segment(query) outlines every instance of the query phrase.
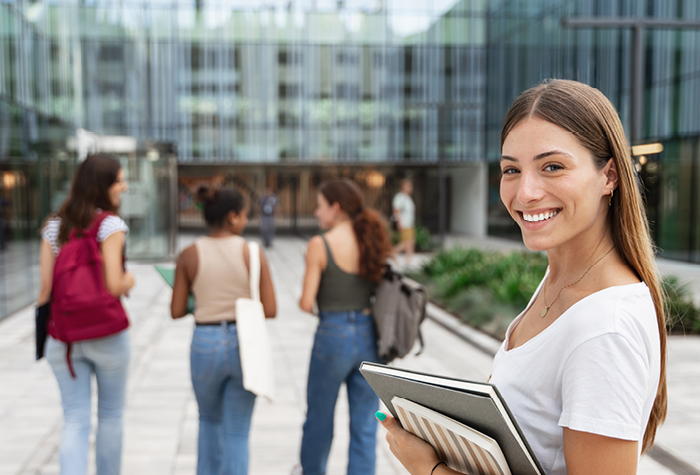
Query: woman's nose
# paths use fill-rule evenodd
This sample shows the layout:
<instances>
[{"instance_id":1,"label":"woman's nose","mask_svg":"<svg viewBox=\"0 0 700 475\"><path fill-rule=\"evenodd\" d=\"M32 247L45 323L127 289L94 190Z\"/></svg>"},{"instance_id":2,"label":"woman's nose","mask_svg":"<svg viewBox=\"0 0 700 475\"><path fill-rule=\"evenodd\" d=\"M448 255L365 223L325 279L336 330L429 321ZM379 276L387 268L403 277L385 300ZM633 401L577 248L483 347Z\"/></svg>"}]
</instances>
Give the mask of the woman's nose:
<instances>
[{"instance_id":1,"label":"woman's nose","mask_svg":"<svg viewBox=\"0 0 700 475\"><path fill-rule=\"evenodd\" d=\"M537 174L525 172L522 172L518 187L517 196L519 200L524 203L536 201L542 198L544 194L544 185L541 179Z\"/></svg>"}]
</instances>

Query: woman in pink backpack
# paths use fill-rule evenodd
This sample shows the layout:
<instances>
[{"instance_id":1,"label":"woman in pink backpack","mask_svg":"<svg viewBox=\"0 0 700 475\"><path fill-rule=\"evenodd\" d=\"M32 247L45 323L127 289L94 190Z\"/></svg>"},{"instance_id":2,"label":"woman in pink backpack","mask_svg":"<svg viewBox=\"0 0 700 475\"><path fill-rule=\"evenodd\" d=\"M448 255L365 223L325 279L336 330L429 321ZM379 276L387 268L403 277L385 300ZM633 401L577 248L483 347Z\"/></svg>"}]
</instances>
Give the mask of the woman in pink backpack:
<instances>
[{"instance_id":1,"label":"woman in pink backpack","mask_svg":"<svg viewBox=\"0 0 700 475\"><path fill-rule=\"evenodd\" d=\"M56 377L60 391L64 415L64 420L60 451L61 475L85 475L87 471L91 414L91 378L95 375L98 387L98 424L96 442L97 475L120 474L123 428L122 415L124 406L130 349L126 315L117 300L134 286L134 276L123 268L123 253L128 226L117 214L121 196L128 188L124 176L124 171L117 160L105 154L87 156L77 169L70 194L58 213L48 218L43 228L40 259L41 275L41 289L38 299L38 306L56 299L71 300L56 294L57 269L71 267L62 262L61 250L76 245L80 239L96 239L102 261L103 279L97 279L100 286L108 292L109 307L95 309L90 324L114 317L115 306L117 311L116 323L109 326L118 332L97 338L87 339L63 336L75 333L72 323L59 323L65 312L58 316L56 306L52 305L52 318L49 324L49 337L46 344L46 357ZM77 328L79 334L89 335L92 329Z\"/></svg>"}]
</instances>

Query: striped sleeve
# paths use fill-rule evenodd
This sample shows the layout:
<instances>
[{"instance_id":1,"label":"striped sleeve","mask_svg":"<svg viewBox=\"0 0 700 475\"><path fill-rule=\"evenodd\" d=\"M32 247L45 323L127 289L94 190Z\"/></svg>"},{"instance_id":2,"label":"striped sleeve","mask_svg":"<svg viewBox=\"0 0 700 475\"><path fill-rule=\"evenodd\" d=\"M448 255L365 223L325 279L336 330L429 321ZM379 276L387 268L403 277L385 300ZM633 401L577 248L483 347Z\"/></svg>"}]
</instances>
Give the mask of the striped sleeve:
<instances>
[{"instance_id":1,"label":"striped sleeve","mask_svg":"<svg viewBox=\"0 0 700 475\"><path fill-rule=\"evenodd\" d=\"M41 235L44 240L50 244L54 255L58 254L60 250L58 243L58 238L60 229L61 219L57 217L48 220L42 230Z\"/></svg>"},{"instance_id":2,"label":"striped sleeve","mask_svg":"<svg viewBox=\"0 0 700 475\"><path fill-rule=\"evenodd\" d=\"M129 229L125 222L119 217L114 215L111 215L104 219L99 228L97 238L98 242L102 242L108 238L108 237L117 232L122 231L126 234L128 234Z\"/></svg>"}]
</instances>

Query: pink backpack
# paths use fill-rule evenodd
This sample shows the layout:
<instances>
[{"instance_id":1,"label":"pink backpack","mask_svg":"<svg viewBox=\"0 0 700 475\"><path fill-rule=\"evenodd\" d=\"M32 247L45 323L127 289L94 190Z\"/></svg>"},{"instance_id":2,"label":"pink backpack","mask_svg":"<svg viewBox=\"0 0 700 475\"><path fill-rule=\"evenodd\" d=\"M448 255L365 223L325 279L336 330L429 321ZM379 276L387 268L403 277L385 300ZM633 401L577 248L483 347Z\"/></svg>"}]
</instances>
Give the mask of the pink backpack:
<instances>
[{"instance_id":1,"label":"pink backpack","mask_svg":"<svg viewBox=\"0 0 700 475\"><path fill-rule=\"evenodd\" d=\"M51 309L51 316L48 327L49 334L54 338L67 343L67 361L71 374L75 379L75 375L70 358L71 346L72 342L101 338L120 332L128 327L129 321L120 300L107 291L104 281L103 261L96 235L102 222L113 213L105 212L98 212L88 229L73 229L68 242L63 245L56 259L53 274Z\"/></svg>"}]
</instances>

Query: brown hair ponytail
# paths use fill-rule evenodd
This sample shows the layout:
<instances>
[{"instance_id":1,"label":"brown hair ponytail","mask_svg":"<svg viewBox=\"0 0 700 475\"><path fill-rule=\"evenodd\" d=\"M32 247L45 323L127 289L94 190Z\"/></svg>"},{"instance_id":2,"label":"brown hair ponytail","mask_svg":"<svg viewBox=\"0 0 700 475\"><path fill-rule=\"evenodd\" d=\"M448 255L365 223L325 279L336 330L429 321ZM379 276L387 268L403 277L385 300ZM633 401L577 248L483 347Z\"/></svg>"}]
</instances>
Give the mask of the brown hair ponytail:
<instances>
[{"instance_id":1,"label":"brown hair ponytail","mask_svg":"<svg viewBox=\"0 0 700 475\"><path fill-rule=\"evenodd\" d=\"M364 201L362 193L358 185L350 179L344 178L327 181L320 186L319 191L330 204L337 202L342 210L346 212L352 221L353 230L357 240L360 254L359 275L367 281L377 283L381 280L385 267L385 262L391 251L391 243L384 221L376 210L364 206Z\"/></svg>"},{"instance_id":2,"label":"brown hair ponytail","mask_svg":"<svg viewBox=\"0 0 700 475\"><path fill-rule=\"evenodd\" d=\"M649 289L655 308L660 339L660 378L656 396L642 442L642 452L651 448L658 428L665 419L667 410L666 369L666 324L664 298L656 268L654 250L645 213L637 175L634 170L630 151L619 116L611 103L599 90L578 82L565 80L550 80L528 90L519 96L508 111L501 134L501 146L512 129L521 121L531 117L535 117L552 123L575 135L579 142L592 153L596 167L603 169L611 157L614 161L618 172L618 185L612 198L608 214L608 220L613 240L618 253L636 273Z\"/></svg>"}]
</instances>

